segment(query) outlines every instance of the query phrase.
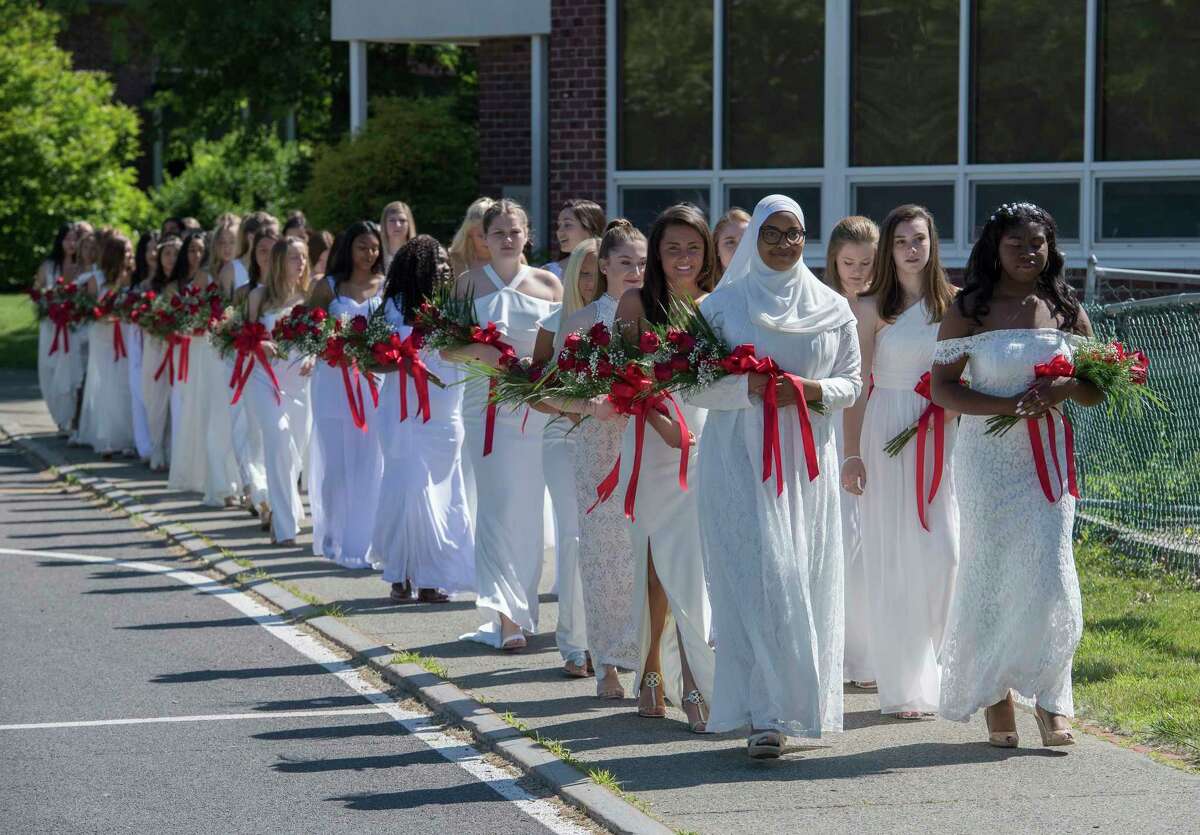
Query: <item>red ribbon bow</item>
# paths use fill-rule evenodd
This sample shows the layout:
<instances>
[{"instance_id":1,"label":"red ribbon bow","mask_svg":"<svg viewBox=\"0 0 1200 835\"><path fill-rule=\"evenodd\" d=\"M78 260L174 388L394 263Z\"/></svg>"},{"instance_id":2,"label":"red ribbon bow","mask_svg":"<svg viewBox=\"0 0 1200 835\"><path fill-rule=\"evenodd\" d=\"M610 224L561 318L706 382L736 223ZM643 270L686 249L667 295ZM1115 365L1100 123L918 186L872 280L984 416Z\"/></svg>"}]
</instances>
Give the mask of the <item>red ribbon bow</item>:
<instances>
[{"instance_id":1,"label":"red ribbon bow","mask_svg":"<svg viewBox=\"0 0 1200 835\"><path fill-rule=\"evenodd\" d=\"M174 358L174 348L179 338L174 334L169 334L166 338L166 349L163 359L156 371L153 380L158 381L166 370L168 374L169 385L174 386L176 378L176 368Z\"/></svg>"},{"instance_id":2,"label":"red ribbon bow","mask_svg":"<svg viewBox=\"0 0 1200 835\"><path fill-rule=\"evenodd\" d=\"M398 378L400 390L401 421L408 419L407 389L408 375L412 376L414 388L417 398L417 411L421 414L423 422L428 422L431 417L429 390L429 372L420 355L420 349L423 342L423 335L414 329L399 345L400 357Z\"/></svg>"},{"instance_id":3,"label":"red ribbon bow","mask_svg":"<svg viewBox=\"0 0 1200 835\"><path fill-rule=\"evenodd\" d=\"M187 382L189 377L189 364L191 337L186 335L175 336L175 343L179 348L179 356L178 379L182 382Z\"/></svg>"},{"instance_id":4,"label":"red ribbon bow","mask_svg":"<svg viewBox=\"0 0 1200 835\"><path fill-rule=\"evenodd\" d=\"M516 350L501 339L503 335L498 329L494 322L490 322L484 327L475 326L471 334L471 342L480 344L489 345L500 351L499 365L505 367L517 359ZM497 407L493 399L496 382L493 377L489 380L488 397L488 403L486 412L483 457L491 453L493 445Z\"/></svg>"},{"instance_id":5,"label":"red ribbon bow","mask_svg":"<svg viewBox=\"0 0 1200 835\"><path fill-rule=\"evenodd\" d=\"M261 364L273 387L273 393L278 405L282 402L280 385L270 362L266 356L263 344L268 338L267 330L261 322L246 322L234 337L234 345L237 351L233 373L228 386L235 389L231 404L237 404L250 378L256 361Z\"/></svg>"},{"instance_id":6,"label":"red ribbon bow","mask_svg":"<svg viewBox=\"0 0 1200 835\"><path fill-rule=\"evenodd\" d=\"M1059 495L1055 497L1050 480L1045 451L1042 442L1038 418L1027 418L1026 423L1035 468L1042 491L1048 502L1055 503L1062 497L1063 476L1057 450L1055 423L1057 417L1061 422L1063 428L1067 476L1067 493L1079 499L1074 453L1073 432L1071 424L1065 413L1053 408L1044 415L1049 446L1059 485ZM1034 366L1035 377L1075 377L1075 367L1064 355L1054 355L1051 361Z\"/></svg>"},{"instance_id":7,"label":"red ribbon bow","mask_svg":"<svg viewBox=\"0 0 1200 835\"><path fill-rule=\"evenodd\" d=\"M121 325L120 321L113 321L113 333L114 363L117 363L120 359L129 357L128 355L123 336Z\"/></svg>"},{"instance_id":8,"label":"red ribbon bow","mask_svg":"<svg viewBox=\"0 0 1200 835\"><path fill-rule=\"evenodd\" d=\"M70 349L69 338L69 327L72 317L71 307L64 303L51 304L48 311L48 318L54 323L55 327L52 344L48 355L53 355L58 351L60 342L60 334L62 339L62 346L64 353L69 353Z\"/></svg>"},{"instance_id":9,"label":"red ribbon bow","mask_svg":"<svg viewBox=\"0 0 1200 835\"><path fill-rule=\"evenodd\" d=\"M915 393L930 401L929 405L923 410L918 421L916 459L916 479L915 486L919 521L926 531L930 530L926 517L925 482L925 462L926 438L931 420L934 428L934 471L928 495L928 503L932 503L939 489L944 467L945 425L945 412L944 408L932 402L930 372L925 372L914 389Z\"/></svg>"}]
</instances>

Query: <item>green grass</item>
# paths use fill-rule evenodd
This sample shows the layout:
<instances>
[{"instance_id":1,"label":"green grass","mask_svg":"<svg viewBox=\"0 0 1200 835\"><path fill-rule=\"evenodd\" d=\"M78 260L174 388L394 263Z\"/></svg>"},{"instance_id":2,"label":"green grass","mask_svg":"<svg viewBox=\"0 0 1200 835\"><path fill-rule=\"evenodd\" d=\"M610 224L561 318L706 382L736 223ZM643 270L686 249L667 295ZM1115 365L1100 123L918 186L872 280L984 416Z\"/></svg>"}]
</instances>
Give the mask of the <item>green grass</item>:
<instances>
[{"instance_id":1,"label":"green grass","mask_svg":"<svg viewBox=\"0 0 1200 835\"><path fill-rule=\"evenodd\" d=\"M1083 637L1074 659L1074 686L1078 712L1084 717L1144 742L1171 748L1185 755L1193 766L1200 767L1200 593L1195 580L1163 571L1150 564L1126 561L1103 545L1086 538L1077 543L1075 554L1080 578L1085 620Z\"/></svg>"},{"instance_id":2,"label":"green grass","mask_svg":"<svg viewBox=\"0 0 1200 835\"><path fill-rule=\"evenodd\" d=\"M35 369L36 365L38 330L33 308L28 296L23 293L2 293L0 297L0 368Z\"/></svg>"},{"instance_id":3,"label":"green grass","mask_svg":"<svg viewBox=\"0 0 1200 835\"><path fill-rule=\"evenodd\" d=\"M416 664L432 674L444 679L449 679L449 670L436 659L425 656L413 651L401 651L392 656L389 663L394 664Z\"/></svg>"}]
</instances>

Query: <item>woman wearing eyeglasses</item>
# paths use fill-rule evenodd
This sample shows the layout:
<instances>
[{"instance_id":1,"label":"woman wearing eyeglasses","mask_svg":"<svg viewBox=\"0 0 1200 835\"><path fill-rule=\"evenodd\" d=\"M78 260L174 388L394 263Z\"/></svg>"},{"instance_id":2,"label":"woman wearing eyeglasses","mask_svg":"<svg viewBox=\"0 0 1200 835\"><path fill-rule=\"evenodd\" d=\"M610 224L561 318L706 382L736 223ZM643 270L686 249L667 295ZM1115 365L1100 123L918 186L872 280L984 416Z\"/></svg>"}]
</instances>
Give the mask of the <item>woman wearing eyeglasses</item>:
<instances>
[{"instance_id":1,"label":"woman wearing eyeglasses","mask_svg":"<svg viewBox=\"0 0 1200 835\"><path fill-rule=\"evenodd\" d=\"M837 452L833 428L838 412L853 403L862 386L854 317L845 299L819 281L804 264L805 225L801 207L785 195L770 195L762 199L717 289L701 305L701 310L728 345L751 344L758 359L772 358L784 373L729 375L690 399L709 410L699 458L699 512L701 540L708 570L717 645L715 684L707 730L720 733L749 727L748 754L753 758L780 757L787 734L814 738L842 728L843 574ZM778 405L779 457L764 480L764 393L770 385ZM796 408L801 397L809 409Z\"/></svg>"}]
</instances>

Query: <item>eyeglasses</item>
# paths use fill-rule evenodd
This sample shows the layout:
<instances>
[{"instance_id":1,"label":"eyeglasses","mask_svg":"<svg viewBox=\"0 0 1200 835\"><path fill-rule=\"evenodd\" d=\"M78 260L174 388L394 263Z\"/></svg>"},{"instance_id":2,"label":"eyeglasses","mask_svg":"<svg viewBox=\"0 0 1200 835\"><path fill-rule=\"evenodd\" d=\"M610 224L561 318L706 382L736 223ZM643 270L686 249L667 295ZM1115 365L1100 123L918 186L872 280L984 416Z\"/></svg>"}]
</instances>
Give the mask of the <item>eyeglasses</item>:
<instances>
[{"instance_id":1,"label":"eyeglasses","mask_svg":"<svg viewBox=\"0 0 1200 835\"><path fill-rule=\"evenodd\" d=\"M799 244L805 239L805 230L801 228L794 228L790 229L785 232L774 227L770 226L763 226L760 231L760 236L763 241L769 245L776 245L783 241L792 246Z\"/></svg>"}]
</instances>

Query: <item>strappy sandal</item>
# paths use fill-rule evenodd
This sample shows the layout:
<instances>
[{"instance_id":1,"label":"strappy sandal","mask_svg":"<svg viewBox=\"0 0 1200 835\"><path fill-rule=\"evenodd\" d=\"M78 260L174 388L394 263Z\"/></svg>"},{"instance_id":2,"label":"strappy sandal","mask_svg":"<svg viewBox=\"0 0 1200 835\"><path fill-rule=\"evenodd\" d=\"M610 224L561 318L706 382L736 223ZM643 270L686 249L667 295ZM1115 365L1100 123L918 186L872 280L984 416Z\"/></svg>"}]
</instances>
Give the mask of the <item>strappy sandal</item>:
<instances>
[{"instance_id":1,"label":"strappy sandal","mask_svg":"<svg viewBox=\"0 0 1200 835\"><path fill-rule=\"evenodd\" d=\"M753 732L747 740L747 752L749 757L753 759L777 759L782 755L784 739L783 734L777 731Z\"/></svg>"},{"instance_id":2,"label":"strappy sandal","mask_svg":"<svg viewBox=\"0 0 1200 835\"><path fill-rule=\"evenodd\" d=\"M585 665L576 664L575 662L568 660L563 664L562 671L565 677L572 678L586 678L590 676L589 672Z\"/></svg>"},{"instance_id":3,"label":"strappy sandal","mask_svg":"<svg viewBox=\"0 0 1200 835\"><path fill-rule=\"evenodd\" d=\"M523 634L518 633L502 640L500 648L506 652L514 652L527 648L527 642Z\"/></svg>"},{"instance_id":4,"label":"strappy sandal","mask_svg":"<svg viewBox=\"0 0 1200 835\"><path fill-rule=\"evenodd\" d=\"M850 680L849 684L853 687L860 690L873 691L877 690L877 682L873 680L859 681Z\"/></svg>"},{"instance_id":5,"label":"strappy sandal","mask_svg":"<svg viewBox=\"0 0 1200 835\"><path fill-rule=\"evenodd\" d=\"M1076 742L1072 729L1054 729L1053 724L1053 718L1059 714L1053 714L1038 705L1035 708L1035 716L1043 745L1049 747L1072 745Z\"/></svg>"},{"instance_id":6,"label":"strappy sandal","mask_svg":"<svg viewBox=\"0 0 1200 835\"><path fill-rule=\"evenodd\" d=\"M665 704L660 707L658 700L659 692L662 687L662 678L659 672L649 672L644 675L639 687L639 703L637 711L637 715L644 718L665 718L667 714ZM642 705L642 694L649 689L653 707L647 708Z\"/></svg>"},{"instance_id":7,"label":"strappy sandal","mask_svg":"<svg viewBox=\"0 0 1200 835\"><path fill-rule=\"evenodd\" d=\"M613 676L615 683L604 684L608 676L597 676L597 698L605 700L623 700L625 697L625 693L619 679L616 676L615 668L613 668Z\"/></svg>"},{"instance_id":8,"label":"strappy sandal","mask_svg":"<svg viewBox=\"0 0 1200 835\"><path fill-rule=\"evenodd\" d=\"M894 714L895 718L907 721L916 721L925 718L925 715L918 711L902 711Z\"/></svg>"},{"instance_id":9,"label":"strappy sandal","mask_svg":"<svg viewBox=\"0 0 1200 835\"><path fill-rule=\"evenodd\" d=\"M984 711L985 724L987 728L989 745L1002 748L1017 748L1019 743L1019 736L1015 728L1011 730L994 730L993 725L993 718L992 714L993 706L988 706Z\"/></svg>"},{"instance_id":10,"label":"strappy sandal","mask_svg":"<svg viewBox=\"0 0 1200 835\"><path fill-rule=\"evenodd\" d=\"M435 588L422 588L418 590L417 601L423 603L432 603L436 604L449 602L450 596Z\"/></svg>"},{"instance_id":11,"label":"strappy sandal","mask_svg":"<svg viewBox=\"0 0 1200 835\"><path fill-rule=\"evenodd\" d=\"M409 581L402 583L393 583L389 595L389 601L399 604L406 604L414 602L412 595L412 589Z\"/></svg>"},{"instance_id":12,"label":"strappy sandal","mask_svg":"<svg viewBox=\"0 0 1200 835\"><path fill-rule=\"evenodd\" d=\"M700 734L707 733L706 727L709 715L708 707L703 695L697 688L685 694L681 707L688 716L689 727L692 733ZM688 710L689 705L694 707L699 717L699 720L693 720Z\"/></svg>"}]
</instances>

